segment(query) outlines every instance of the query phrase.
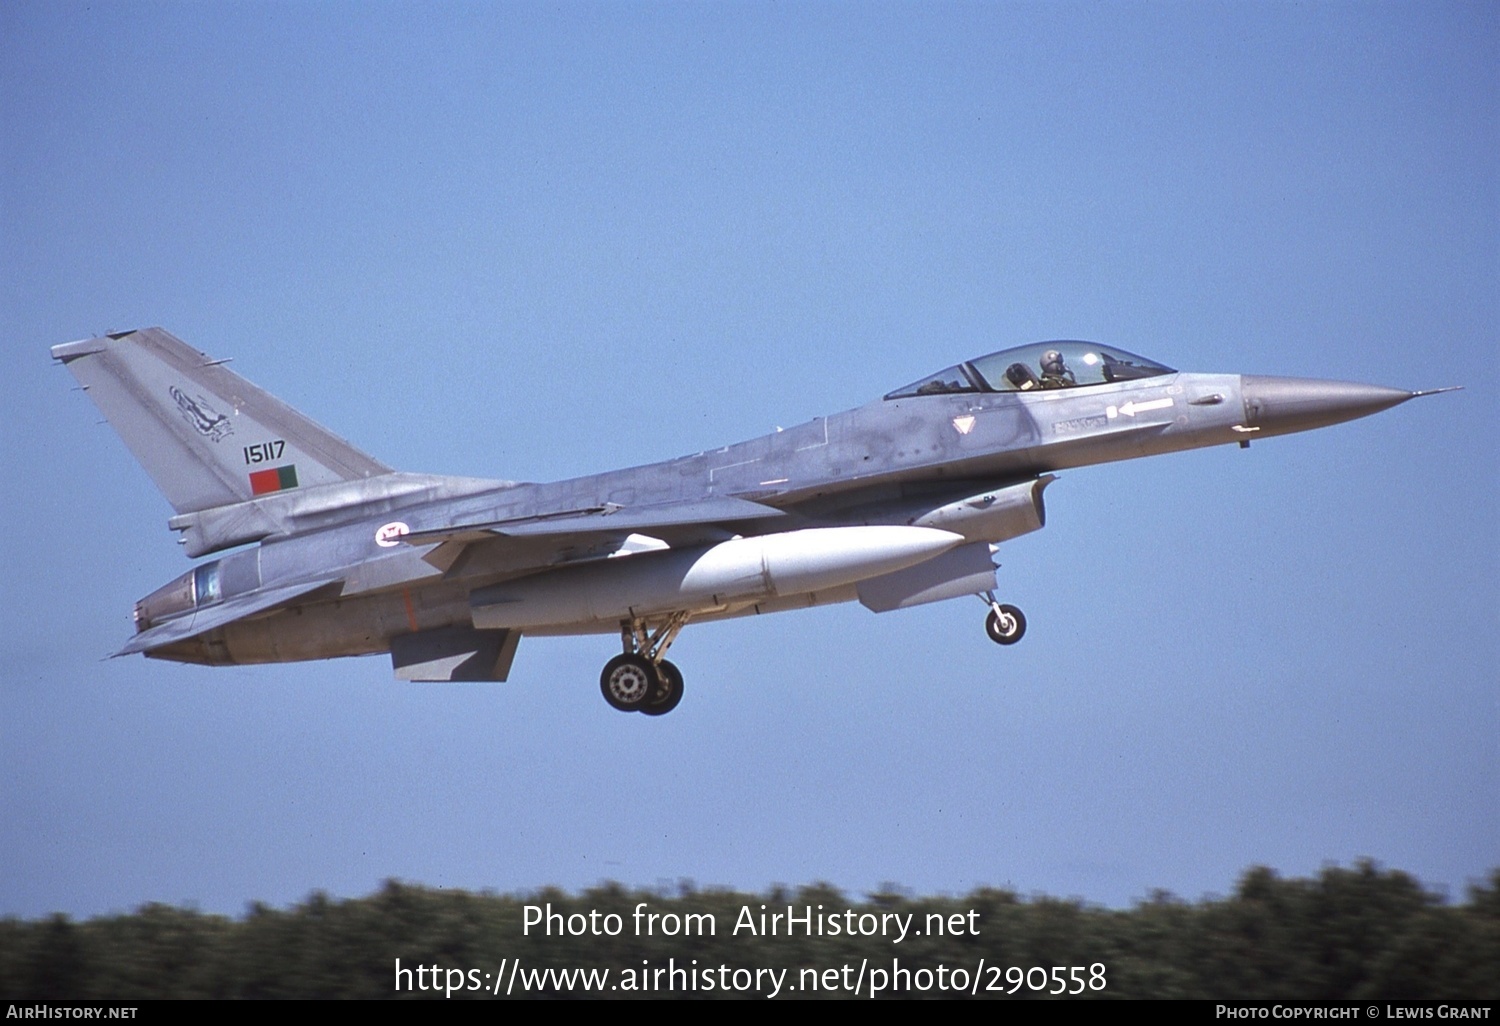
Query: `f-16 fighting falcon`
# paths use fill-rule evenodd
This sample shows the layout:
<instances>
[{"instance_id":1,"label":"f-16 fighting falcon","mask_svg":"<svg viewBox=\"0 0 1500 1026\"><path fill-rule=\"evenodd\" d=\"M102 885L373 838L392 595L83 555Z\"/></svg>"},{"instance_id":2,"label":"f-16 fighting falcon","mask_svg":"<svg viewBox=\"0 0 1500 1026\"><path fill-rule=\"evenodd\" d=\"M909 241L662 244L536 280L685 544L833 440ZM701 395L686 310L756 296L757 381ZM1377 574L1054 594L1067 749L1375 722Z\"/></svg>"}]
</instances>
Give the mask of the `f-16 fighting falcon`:
<instances>
[{"instance_id":1,"label":"f-16 fighting falcon","mask_svg":"<svg viewBox=\"0 0 1500 1026\"><path fill-rule=\"evenodd\" d=\"M660 463L547 484L396 472L163 330L149 327L61 345L50 350L76 377L176 510L168 522L192 559L222 552L137 602L134 638L118 653L209 665L269 663L389 652L397 678L412 681L505 681L522 635L619 633L622 649L601 671L602 696L616 709L660 716L682 700L683 676L665 655L688 623L856 600L878 613L970 594L983 599L989 638L1004 646L1021 640L1027 624L1020 610L997 599L994 554L1000 544L1044 526L1043 491L1063 469L1309 430L1376 413L1430 392L1313 379L1181 372L1115 347L1080 341L1044 342L990 353L922 378L866 405L763 437Z\"/></svg>"}]
</instances>

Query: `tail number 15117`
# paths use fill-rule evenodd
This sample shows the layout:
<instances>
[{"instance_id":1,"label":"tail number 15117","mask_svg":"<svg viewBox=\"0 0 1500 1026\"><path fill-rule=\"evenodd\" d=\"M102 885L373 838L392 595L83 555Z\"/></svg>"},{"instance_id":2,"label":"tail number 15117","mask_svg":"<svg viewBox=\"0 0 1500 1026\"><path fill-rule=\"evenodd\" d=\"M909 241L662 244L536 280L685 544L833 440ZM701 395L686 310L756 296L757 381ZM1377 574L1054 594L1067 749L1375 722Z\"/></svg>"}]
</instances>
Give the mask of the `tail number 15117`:
<instances>
[{"instance_id":1,"label":"tail number 15117","mask_svg":"<svg viewBox=\"0 0 1500 1026\"><path fill-rule=\"evenodd\" d=\"M255 444L243 448L244 459L246 464L256 464L278 460L282 457L286 444L284 440L277 440Z\"/></svg>"}]
</instances>

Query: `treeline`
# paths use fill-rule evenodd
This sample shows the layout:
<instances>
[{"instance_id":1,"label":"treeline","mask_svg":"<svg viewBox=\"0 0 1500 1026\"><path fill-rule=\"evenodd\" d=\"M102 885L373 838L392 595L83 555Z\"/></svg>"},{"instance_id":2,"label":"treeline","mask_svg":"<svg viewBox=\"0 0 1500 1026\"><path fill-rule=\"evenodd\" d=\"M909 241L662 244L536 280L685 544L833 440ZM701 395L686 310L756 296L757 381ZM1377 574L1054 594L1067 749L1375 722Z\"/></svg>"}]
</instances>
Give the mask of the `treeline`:
<instances>
[{"instance_id":1,"label":"treeline","mask_svg":"<svg viewBox=\"0 0 1500 1026\"><path fill-rule=\"evenodd\" d=\"M287 911L254 904L240 920L155 903L128 914L75 922L61 915L38 921L0 920L0 997L16 999L281 998L443 997L456 982L452 998L488 997L513 970L609 968L613 982L671 966L697 973L786 968L789 980L827 979L817 995L845 996L859 966L918 974L893 978L892 996L952 996L955 969L983 996L1040 997L1059 987L1050 967L1065 967L1062 988L1101 998L1324 999L1475 999L1500 997L1500 868L1458 904L1450 904L1406 874L1363 862L1351 868L1328 867L1314 879L1283 879L1267 868L1251 869L1228 898L1189 902L1161 893L1124 911L985 888L956 899L877 893L856 901L825 885L755 894L681 887L673 895L606 885L575 896L552 890L521 897L446 891L390 882L370 897L340 901L318 893ZM671 994L660 976L647 996L737 996L734 987L677 986ZM542 986L543 996L588 996L573 986ZM940 964L950 986L937 986Z\"/></svg>"}]
</instances>

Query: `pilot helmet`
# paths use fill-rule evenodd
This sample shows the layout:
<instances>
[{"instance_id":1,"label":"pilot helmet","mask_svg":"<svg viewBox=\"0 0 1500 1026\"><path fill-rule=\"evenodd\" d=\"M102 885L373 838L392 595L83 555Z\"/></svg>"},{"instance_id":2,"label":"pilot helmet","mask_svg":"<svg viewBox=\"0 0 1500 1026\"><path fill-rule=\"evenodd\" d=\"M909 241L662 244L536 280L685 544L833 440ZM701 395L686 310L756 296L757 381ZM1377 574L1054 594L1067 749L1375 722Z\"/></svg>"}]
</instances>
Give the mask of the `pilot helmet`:
<instances>
[{"instance_id":1,"label":"pilot helmet","mask_svg":"<svg viewBox=\"0 0 1500 1026\"><path fill-rule=\"evenodd\" d=\"M1040 364L1044 374L1055 375L1064 374L1065 366L1063 357L1059 350L1049 350L1042 357Z\"/></svg>"}]
</instances>

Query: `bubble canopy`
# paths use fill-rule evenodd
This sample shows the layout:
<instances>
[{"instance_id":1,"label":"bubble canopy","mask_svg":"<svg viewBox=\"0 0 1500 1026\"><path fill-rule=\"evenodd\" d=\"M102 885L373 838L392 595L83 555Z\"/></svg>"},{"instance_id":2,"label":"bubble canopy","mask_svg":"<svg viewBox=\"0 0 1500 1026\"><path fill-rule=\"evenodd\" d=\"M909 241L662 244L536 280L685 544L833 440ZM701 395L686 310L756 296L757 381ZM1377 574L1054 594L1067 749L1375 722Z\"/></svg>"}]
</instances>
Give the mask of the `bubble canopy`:
<instances>
[{"instance_id":1,"label":"bubble canopy","mask_svg":"<svg viewBox=\"0 0 1500 1026\"><path fill-rule=\"evenodd\" d=\"M948 368L889 393L883 398L888 399L971 392L998 392L1081 387L1099 384L1127 381L1175 373L1171 368L1120 349L1083 341L1048 341L1003 350Z\"/></svg>"}]
</instances>

